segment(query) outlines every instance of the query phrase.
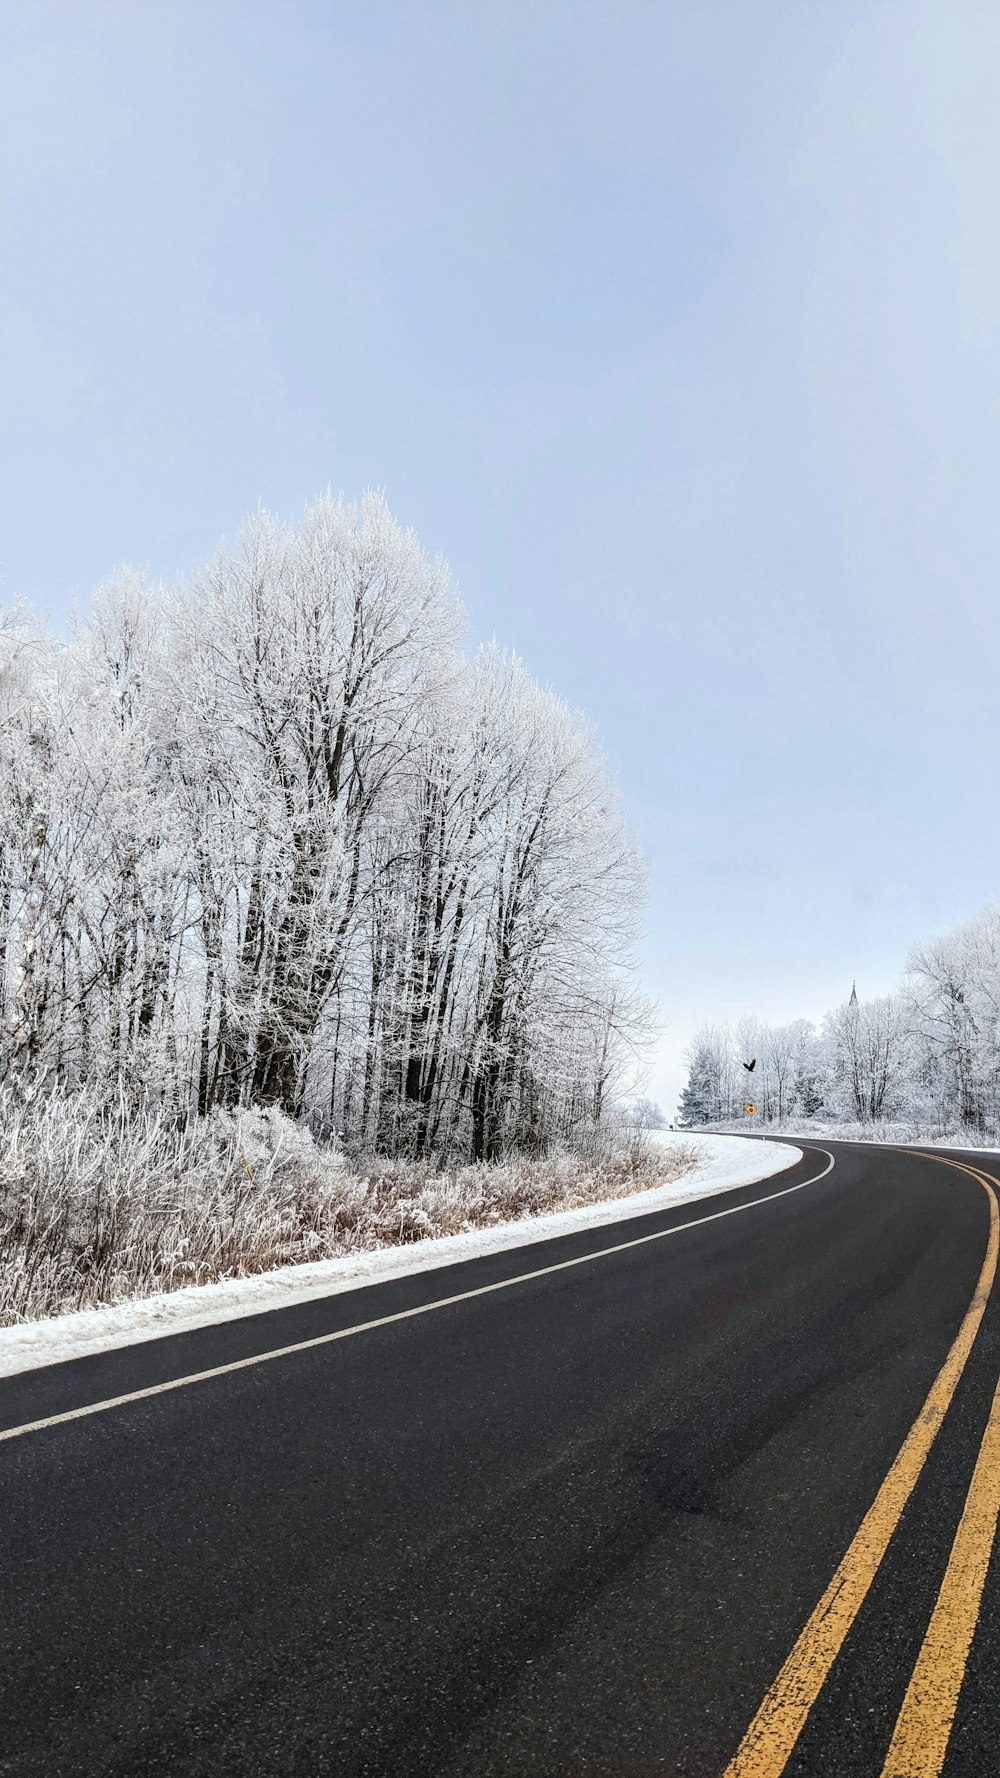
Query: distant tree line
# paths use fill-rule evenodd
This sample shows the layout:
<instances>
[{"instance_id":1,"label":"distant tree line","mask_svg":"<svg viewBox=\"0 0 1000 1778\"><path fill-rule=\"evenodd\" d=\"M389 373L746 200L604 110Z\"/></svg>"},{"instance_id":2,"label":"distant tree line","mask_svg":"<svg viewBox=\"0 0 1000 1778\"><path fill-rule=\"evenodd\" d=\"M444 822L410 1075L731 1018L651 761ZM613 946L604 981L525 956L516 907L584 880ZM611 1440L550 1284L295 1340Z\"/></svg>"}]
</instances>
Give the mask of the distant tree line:
<instances>
[{"instance_id":1,"label":"distant tree line","mask_svg":"<svg viewBox=\"0 0 1000 1778\"><path fill-rule=\"evenodd\" d=\"M293 527L258 512L238 541L182 586L156 589L128 570L101 588L72 641L56 641L22 610L9 612L0 631L0 1076L16 1094L79 1087L168 1105L183 1117L237 1104L269 1105L388 1152L419 1155L443 1149L487 1159L598 1123L646 1019L631 982L630 946L645 875L588 728L512 656L491 645L468 660L459 650L460 612L443 563L430 562L375 495L355 507L324 497Z\"/></svg>"},{"instance_id":2,"label":"distant tree line","mask_svg":"<svg viewBox=\"0 0 1000 1778\"><path fill-rule=\"evenodd\" d=\"M761 1120L773 1122L816 1117L868 1125L888 1121L916 1123L943 1131L966 1131L978 1138L1000 1138L1000 909L990 909L934 941L914 948L899 991L873 1000L859 1000L855 992L816 1027L804 1019L773 1027L752 1018L730 1025L704 1025L695 1033L687 1053L689 1073L681 1104L681 1118L690 1127L730 1121L741 1116L745 1101L755 1102ZM746 1074L741 1063L757 1058L752 1077Z\"/></svg>"}]
</instances>

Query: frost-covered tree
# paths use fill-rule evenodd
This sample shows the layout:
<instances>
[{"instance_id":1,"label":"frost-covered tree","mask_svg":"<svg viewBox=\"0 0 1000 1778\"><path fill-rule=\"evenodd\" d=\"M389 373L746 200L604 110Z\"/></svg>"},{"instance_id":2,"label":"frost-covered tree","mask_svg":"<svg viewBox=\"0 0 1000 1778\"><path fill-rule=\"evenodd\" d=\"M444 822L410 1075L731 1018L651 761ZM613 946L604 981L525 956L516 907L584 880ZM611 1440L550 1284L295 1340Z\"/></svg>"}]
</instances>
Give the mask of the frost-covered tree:
<instances>
[{"instance_id":1,"label":"frost-covered tree","mask_svg":"<svg viewBox=\"0 0 1000 1778\"><path fill-rule=\"evenodd\" d=\"M900 996L887 996L861 1003L853 993L849 1001L828 1015L826 1025L835 1065L837 1085L846 1097L845 1110L864 1125L900 1114L906 1107L906 1086L909 1074L910 1050L905 1004Z\"/></svg>"},{"instance_id":2,"label":"frost-covered tree","mask_svg":"<svg viewBox=\"0 0 1000 1778\"><path fill-rule=\"evenodd\" d=\"M1000 1125L1000 910L989 909L977 919L965 923L943 937L913 950L909 963L908 990L911 1021L919 1051L918 1070L923 1093L940 1120L952 1121L977 1134L996 1133Z\"/></svg>"},{"instance_id":3,"label":"frost-covered tree","mask_svg":"<svg viewBox=\"0 0 1000 1778\"><path fill-rule=\"evenodd\" d=\"M733 1033L728 1025L705 1024L696 1031L685 1054L690 1075L680 1101L680 1121L685 1128L727 1121L742 1109L741 1087L737 1079L738 1061Z\"/></svg>"},{"instance_id":4,"label":"frost-covered tree","mask_svg":"<svg viewBox=\"0 0 1000 1778\"><path fill-rule=\"evenodd\" d=\"M391 1150L419 1154L445 1148L487 1158L598 1122L644 1034L646 1012L631 983L630 945L644 876L589 730L513 658L492 647L469 662L459 652L461 615L443 563L431 562L376 495L355 506L324 497L293 527L258 512L237 541L187 584L166 591L125 572L101 589L72 643L58 646L18 612L0 630L0 1074L23 1093L58 1083L161 1102L180 1115L239 1104L271 1105Z\"/></svg>"}]
</instances>

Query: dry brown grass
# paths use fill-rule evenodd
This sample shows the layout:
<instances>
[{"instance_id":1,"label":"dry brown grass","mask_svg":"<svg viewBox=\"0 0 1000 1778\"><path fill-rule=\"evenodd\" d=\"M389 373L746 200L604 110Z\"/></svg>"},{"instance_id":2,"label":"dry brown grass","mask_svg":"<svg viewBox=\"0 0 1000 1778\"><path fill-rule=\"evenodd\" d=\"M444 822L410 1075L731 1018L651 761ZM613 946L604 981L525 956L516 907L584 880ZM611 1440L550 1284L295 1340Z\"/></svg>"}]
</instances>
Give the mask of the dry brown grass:
<instances>
[{"instance_id":1,"label":"dry brown grass","mask_svg":"<svg viewBox=\"0 0 1000 1778\"><path fill-rule=\"evenodd\" d=\"M218 1113L180 1129L158 1113L96 1106L84 1096L54 1095L25 1106L0 1098L0 1325L342 1254L398 1244L624 1196L679 1178L696 1162L694 1147L659 1151L639 1134L610 1138L585 1152L563 1151L542 1159L516 1157L491 1165L440 1165L380 1159L353 1170L338 1150L315 1144L309 1132L275 1112Z\"/></svg>"}]
</instances>

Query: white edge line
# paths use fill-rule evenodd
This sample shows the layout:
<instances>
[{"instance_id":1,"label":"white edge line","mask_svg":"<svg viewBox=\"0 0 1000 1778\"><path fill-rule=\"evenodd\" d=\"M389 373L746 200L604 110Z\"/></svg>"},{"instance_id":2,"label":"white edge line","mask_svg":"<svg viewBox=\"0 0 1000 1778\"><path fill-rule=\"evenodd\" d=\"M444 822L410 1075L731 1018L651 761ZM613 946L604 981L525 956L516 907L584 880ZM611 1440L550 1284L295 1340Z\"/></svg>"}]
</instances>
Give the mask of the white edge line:
<instances>
[{"instance_id":1,"label":"white edge line","mask_svg":"<svg viewBox=\"0 0 1000 1778\"><path fill-rule=\"evenodd\" d=\"M828 1156L828 1164L818 1175L745 1204L733 1206L669 1228L453 1295L295 1343L90 1404L0 1431L0 1442L116 1408L322 1346L490 1294L632 1249L751 1209L799 1191L827 1176L836 1163L833 1155L822 1146L817 1151Z\"/></svg>"}]
</instances>

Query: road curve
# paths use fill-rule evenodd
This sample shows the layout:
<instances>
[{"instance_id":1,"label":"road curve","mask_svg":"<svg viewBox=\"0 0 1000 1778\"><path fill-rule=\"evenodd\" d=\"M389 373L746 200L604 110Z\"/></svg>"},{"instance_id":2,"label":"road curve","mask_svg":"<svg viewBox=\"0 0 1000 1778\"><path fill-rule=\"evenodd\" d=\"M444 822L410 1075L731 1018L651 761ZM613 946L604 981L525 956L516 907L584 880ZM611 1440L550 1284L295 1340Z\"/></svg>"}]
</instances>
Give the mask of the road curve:
<instances>
[{"instance_id":1,"label":"road curve","mask_svg":"<svg viewBox=\"0 0 1000 1778\"><path fill-rule=\"evenodd\" d=\"M1000 1366L1000 1288L981 1290L992 1215L987 1187L937 1156L832 1143L769 1182L617 1225L7 1379L0 1400L0 1548L0 1773L64 1778L150 1774L546 1778L664 1774L717 1778L738 1767L741 1745L924 1411L980 1289L981 1314L871 1577L787 1749L766 1745L754 1773L882 1778L907 1696L927 1693L920 1666L934 1624L958 1662L957 1706L932 1769L952 1778L985 1778L997 1770L1000 1576L989 1574L962 1650L954 1613L989 1554L991 1404Z\"/></svg>"}]
</instances>

